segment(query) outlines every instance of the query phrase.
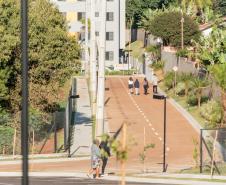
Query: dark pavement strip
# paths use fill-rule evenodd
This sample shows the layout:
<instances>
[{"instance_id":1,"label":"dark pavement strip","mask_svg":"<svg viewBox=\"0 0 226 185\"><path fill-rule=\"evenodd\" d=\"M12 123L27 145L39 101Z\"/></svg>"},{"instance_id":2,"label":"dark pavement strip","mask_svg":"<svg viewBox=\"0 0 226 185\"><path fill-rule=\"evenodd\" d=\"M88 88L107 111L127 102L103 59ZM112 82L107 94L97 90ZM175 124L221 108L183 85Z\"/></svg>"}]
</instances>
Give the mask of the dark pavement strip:
<instances>
[{"instance_id":1,"label":"dark pavement strip","mask_svg":"<svg viewBox=\"0 0 226 185\"><path fill-rule=\"evenodd\" d=\"M109 181L98 179L100 180L89 179L83 178L61 177L63 178L43 177L32 177L31 176L29 185L73 185L71 184L78 185L119 185L120 183L116 181ZM0 177L0 185L21 185L21 178L17 177ZM128 182L127 185L162 185L164 184L148 183L142 183L132 182ZM164 185L166 185L165 183Z\"/></svg>"}]
</instances>

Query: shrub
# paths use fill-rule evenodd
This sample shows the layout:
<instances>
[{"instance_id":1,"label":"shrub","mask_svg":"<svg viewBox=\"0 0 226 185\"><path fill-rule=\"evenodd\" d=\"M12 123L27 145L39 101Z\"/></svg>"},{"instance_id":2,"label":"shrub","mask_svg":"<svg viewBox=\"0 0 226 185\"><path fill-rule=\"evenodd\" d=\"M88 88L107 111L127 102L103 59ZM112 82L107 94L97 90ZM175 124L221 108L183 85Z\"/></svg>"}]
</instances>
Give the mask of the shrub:
<instances>
[{"instance_id":1,"label":"shrub","mask_svg":"<svg viewBox=\"0 0 226 185\"><path fill-rule=\"evenodd\" d=\"M166 74L164 78L164 86L166 86L168 90L172 88L173 88L174 78L174 73L173 72L170 72L166 73Z\"/></svg>"},{"instance_id":2,"label":"shrub","mask_svg":"<svg viewBox=\"0 0 226 185\"><path fill-rule=\"evenodd\" d=\"M181 43L181 13L178 11L173 11L167 12L163 12L162 14L155 16L155 18L150 22L150 26L148 31L152 34L157 37L161 37L163 40L164 45L170 45L178 47L180 47ZM184 15L184 45L191 45L191 40L198 40L200 36L200 33L198 25L192 18L186 15Z\"/></svg>"},{"instance_id":3,"label":"shrub","mask_svg":"<svg viewBox=\"0 0 226 185\"><path fill-rule=\"evenodd\" d=\"M176 94L180 95L184 95L185 93L185 84L183 82L179 82L176 86L175 90Z\"/></svg>"},{"instance_id":4,"label":"shrub","mask_svg":"<svg viewBox=\"0 0 226 185\"><path fill-rule=\"evenodd\" d=\"M155 61L157 62L153 62L151 66L154 70L157 70L165 68L164 67L164 61Z\"/></svg>"},{"instance_id":5,"label":"shrub","mask_svg":"<svg viewBox=\"0 0 226 185\"><path fill-rule=\"evenodd\" d=\"M179 57L188 57L189 55L189 51L186 49L179 49L178 51L177 49L176 56Z\"/></svg>"},{"instance_id":6,"label":"shrub","mask_svg":"<svg viewBox=\"0 0 226 185\"><path fill-rule=\"evenodd\" d=\"M189 96L187 100L187 103L191 106L197 106L198 105L198 101L197 97L193 94ZM206 96L202 96L201 99L201 103L207 102L209 98Z\"/></svg>"},{"instance_id":7,"label":"shrub","mask_svg":"<svg viewBox=\"0 0 226 185\"><path fill-rule=\"evenodd\" d=\"M219 124L221 122L222 118L222 107L219 102L212 100L210 101L209 101L201 106L200 113L200 114L203 118L207 120L207 122L206 127L211 128L216 128L217 124Z\"/></svg>"},{"instance_id":8,"label":"shrub","mask_svg":"<svg viewBox=\"0 0 226 185\"><path fill-rule=\"evenodd\" d=\"M2 152L3 147L7 147L8 151L6 151L7 153L11 152L12 148L12 144L13 140L14 129L10 127L6 126L0 126L0 149Z\"/></svg>"},{"instance_id":9,"label":"shrub","mask_svg":"<svg viewBox=\"0 0 226 185\"><path fill-rule=\"evenodd\" d=\"M106 70L105 73L105 75L124 75L122 74L127 75L131 75L137 70L127 70L121 71L123 70L117 71L110 71Z\"/></svg>"}]
</instances>

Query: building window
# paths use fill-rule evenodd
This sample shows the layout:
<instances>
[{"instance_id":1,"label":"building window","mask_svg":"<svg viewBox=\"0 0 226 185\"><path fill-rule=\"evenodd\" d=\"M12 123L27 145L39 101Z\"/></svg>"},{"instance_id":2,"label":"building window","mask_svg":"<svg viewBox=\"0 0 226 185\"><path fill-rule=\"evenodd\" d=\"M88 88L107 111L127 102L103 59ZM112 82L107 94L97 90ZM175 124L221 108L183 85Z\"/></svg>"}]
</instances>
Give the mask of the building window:
<instances>
[{"instance_id":1,"label":"building window","mask_svg":"<svg viewBox=\"0 0 226 185\"><path fill-rule=\"evenodd\" d=\"M99 36L99 32L96 31L95 34L97 36Z\"/></svg>"},{"instance_id":2,"label":"building window","mask_svg":"<svg viewBox=\"0 0 226 185\"><path fill-rule=\"evenodd\" d=\"M99 17L99 12L95 12L95 17Z\"/></svg>"},{"instance_id":3,"label":"building window","mask_svg":"<svg viewBox=\"0 0 226 185\"><path fill-rule=\"evenodd\" d=\"M107 11L106 16L107 21L113 21L114 20L114 16L113 12L108 12Z\"/></svg>"},{"instance_id":4,"label":"building window","mask_svg":"<svg viewBox=\"0 0 226 185\"><path fill-rule=\"evenodd\" d=\"M78 21L82 20L80 19L85 19L85 15L86 17L85 12L79 12L77 13Z\"/></svg>"},{"instance_id":5,"label":"building window","mask_svg":"<svg viewBox=\"0 0 226 185\"><path fill-rule=\"evenodd\" d=\"M105 60L109 61L113 61L114 59L114 55L113 51L107 51L105 54Z\"/></svg>"},{"instance_id":6,"label":"building window","mask_svg":"<svg viewBox=\"0 0 226 185\"><path fill-rule=\"evenodd\" d=\"M106 32L106 40L108 41L112 41L114 38L114 33L112 32Z\"/></svg>"}]
</instances>

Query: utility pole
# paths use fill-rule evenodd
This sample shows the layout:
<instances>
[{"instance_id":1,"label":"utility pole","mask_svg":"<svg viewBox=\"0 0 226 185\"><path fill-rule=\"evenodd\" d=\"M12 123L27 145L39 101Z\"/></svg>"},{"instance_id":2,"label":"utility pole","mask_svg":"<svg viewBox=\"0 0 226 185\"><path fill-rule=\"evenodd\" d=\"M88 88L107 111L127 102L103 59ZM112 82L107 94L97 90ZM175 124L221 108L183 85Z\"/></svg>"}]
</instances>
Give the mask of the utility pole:
<instances>
[{"instance_id":1,"label":"utility pole","mask_svg":"<svg viewBox=\"0 0 226 185\"><path fill-rule=\"evenodd\" d=\"M99 136L100 136L105 133L104 128L104 103L105 95L104 97L105 91L105 47L106 29L106 0L101 0L101 28L99 40L99 61L98 76L98 80L97 107L97 112L96 116L97 120L96 135Z\"/></svg>"},{"instance_id":2,"label":"utility pole","mask_svg":"<svg viewBox=\"0 0 226 185\"><path fill-rule=\"evenodd\" d=\"M183 11L181 8L181 49L184 49L184 22Z\"/></svg>"},{"instance_id":3,"label":"utility pole","mask_svg":"<svg viewBox=\"0 0 226 185\"><path fill-rule=\"evenodd\" d=\"M92 114L95 115L96 109L95 105L96 103L96 96L97 82L96 65L96 44L95 27L95 0L91 0L91 12L90 16L91 24L91 39L90 56L90 82L91 96L92 110Z\"/></svg>"},{"instance_id":4,"label":"utility pole","mask_svg":"<svg viewBox=\"0 0 226 185\"><path fill-rule=\"evenodd\" d=\"M86 4L85 5L86 10L85 25L85 73L86 77L88 77L89 71L89 58L88 43L88 38L89 40L88 36L89 32L88 25L89 27L88 22L88 1L90 0L86 0Z\"/></svg>"}]
</instances>

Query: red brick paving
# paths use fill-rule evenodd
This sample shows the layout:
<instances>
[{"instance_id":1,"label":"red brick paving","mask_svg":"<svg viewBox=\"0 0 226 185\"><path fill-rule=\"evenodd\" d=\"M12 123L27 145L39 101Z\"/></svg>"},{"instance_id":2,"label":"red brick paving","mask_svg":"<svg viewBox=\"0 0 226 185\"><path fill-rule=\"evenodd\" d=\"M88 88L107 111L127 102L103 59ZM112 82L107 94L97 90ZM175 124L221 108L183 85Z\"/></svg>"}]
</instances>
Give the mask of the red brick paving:
<instances>
[{"instance_id":1,"label":"red brick paving","mask_svg":"<svg viewBox=\"0 0 226 185\"><path fill-rule=\"evenodd\" d=\"M143 137L144 126L146 129L146 143L155 143L155 148L149 150L146 154L147 158L146 163L146 167L159 172L162 168L162 146L162 142L159 138L160 136L163 140L163 101L152 99L152 92L148 95L143 95L142 84L141 87L141 95L137 96L133 95L130 97L127 88L127 83L128 77L108 77L106 80L106 87L110 88L110 90L106 91L105 100L109 99L106 105L106 113L109 125L110 132L116 132L124 121L129 122L127 140L129 143L129 157L126 166L128 170L142 171L143 167L140 161L139 154L142 152L144 136ZM194 130L183 116L169 103L167 103L167 146L170 150L167 153L168 170L175 170L175 168L183 168L194 164L192 156L194 148L192 140L193 138L198 139L198 133ZM33 171L74 171L87 172L90 166L90 160L85 161L75 161L63 162L47 163L31 164L30 169ZM0 171L20 171L20 165L8 165L6 166L0 165ZM115 169L119 169L119 166L113 158L109 161L108 170L115 171ZM151 125L145 120L144 115L150 121ZM140 112L134 104L135 102L142 112ZM151 87L148 91L152 91Z\"/></svg>"}]
</instances>

